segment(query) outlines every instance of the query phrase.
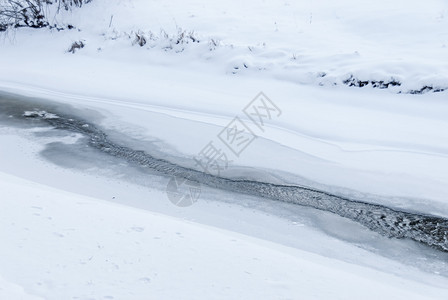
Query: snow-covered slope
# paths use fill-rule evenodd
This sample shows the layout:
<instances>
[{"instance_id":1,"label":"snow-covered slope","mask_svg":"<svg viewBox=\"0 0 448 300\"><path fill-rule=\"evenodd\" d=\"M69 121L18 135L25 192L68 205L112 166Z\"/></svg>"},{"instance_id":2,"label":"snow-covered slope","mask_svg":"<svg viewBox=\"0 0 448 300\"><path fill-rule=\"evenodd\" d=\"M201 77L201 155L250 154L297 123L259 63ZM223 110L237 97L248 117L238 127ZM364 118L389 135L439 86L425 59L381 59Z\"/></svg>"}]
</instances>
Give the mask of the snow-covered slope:
<instances>
[{"instance_id":1,"label":"snow-covered slope","mask_svg":"<svg viewBox=\"0 0 448 300\"><path fill-rule=\"evenodd\" d=\"M60 20L65 24L73 24L82 30L77 36L85 41L90 52L104 52L100 56L113 55L115 49L135 42L135 32L146 38L146 43L139 52L145 53L140 62L159 60L152 52L183 52L179 60L164 59L159 63L176 65L185 63L185 58L210 62L212 67L229 74L249 75L260 74L296 83L308 83L329 86L336 84L359 84L358 82L373 81L381 87L388 83L395 82L401 86L389 85L393 92L419 91L426 86L436 89L448 88L447 60L448 56L448 5L444 0L416 1L377 1L361 4L356 0L332 1L299 1L251 0L242 2L234 0L208 3L196 0L162 2L158 1L133 0L129 1L107 1L108 5L104 6L104 1L96 1L68 18L65 14ZM179 40L178 31L187 34Z\"/></svg>"},{"instance_id":2,"label":"snow-covered slope","mask_svg":"<svg viewBox=\"0 0 448 300\"><path fill-rule=\"evenodd\" d=\"M1 172L0 177L0 188L2 192L0 230L2 245L0 252L0 296L4 299L181 299L220 299L297 299L354 298L377 299L384 295L396 299L445 299L447 279L430 274L351 246L347 249L355 263L333 258L329 251L325 256L270 241L268 230L262 239L186 220L80 195L39 184ZM3 165L15 160L11 153L21 153L29 169L38 169L41 177L63 174L68 178L79 180L85 175L56 169L35 158L35 145L25 138L3 132L2 141L9 141L8 151L1 152ZM258 212L233 206L221 210L235 213L227 216L228 221L237 222L238 214L245 215L249 222L257 225L259 234L264 231L259 221ZM335 254L348 247L314 230L312 241L319 241L321 248L332 247ZM140 195L140 201L161 202L165 197L164 193L155 190ZM265 219L279 237L285 225L271 216ZM136 195L130 187L121 187L123 202L130 202ZM88 176L91 185L104 186L103 180ZM303 224L305 230L294 238L306 238L308 227ZM23 171L16 170L16 175L24 176ZM241 231L246 225L239 225Z\"/></svg>"},{"instance_id":3,"label":"snow-covered slope","mask_svg":"<svg viewBox=\"0 0 448 300\"><path fill-rule=\"evenodd\" d=\"M337 186L384 196L402 196L442 202L442 206L429 208L428 212L447 215L446 197L447 191L447 114L446 93L428 93L424 95L396 94L396 90L376 90L370 87L358 89L339 84L335 86L302 85L301 77L318 72L354 73L359 71L369 77L374 73L402 77L417 89L417 80L428 80L434 84L445 78L447 55L446 3L442 1L413 2L401 1L356 5L354 1L297 2L253 1L205 4L199 1L164 2L163 1L95 1L81 9L58 17L61 24L75 24L79 30L49 31L23 30L7 33L0 49L0 84L4 90L19 92L110 110L113 114L109 125L118 119L141 127L144 134L162 139L186 155L196 155L220 130L206 127L205 123L224 127L261 89L283 110L283 115L267 125L273 127L262 135L268 141L256 143L236 164L286 171L326 185ZM199 36L201 43L177 44L175 40L158 36L161 29L176 37L179 28ZM153 31L159 40L150 41L143 47L133 45L134 33ZM173 116L165 125L151 123L143 111ZM271 66L265 70L240 66L248 60L257 61L261 56ZM74 54L66 52L72 42L84 39L86 46ZM218 40L227 45L212 51L208 48L210 39ZM420 200L398 201L387 199L414 210L412 203ZM289 55L303 52L303 59L291 61ZM191 126L205 134L179 130ZM197 121L196 125L184 123L179 118ZM233 60L240 60L239 70L234 69ZM248 46L264 44L256 50L249 50ZM275 148L263 146L271 142L279 144ZM295 65L292 72L285 63ZM356 50L359 54L351 58Z\"/></svg>"},{"instance_id":4,"label":"snow-covered slope","mask_svg":"<svg viewBox=\"0 0 448 300\"><path fill-rule=\"evenodd\" d=\"M258 138L238 157L234 156L225 176L266 176L262 179L302 184L351 198L448 217L448 91L441 91L448 87L448 3L442 0L414 1L299 1L249 0L209 1L191 0L157 1L135 0L96 0L80 9L50 17L61 26L74 25L74 30L25 29L10 30L0 35L0 91L69 104L72 110L111 132L128 136L122 141L187 165L236 115L250 125L242 110L261 90L283 111L279 117L268 121L263 131L256 131ZM447 298L445 258L407 241L390 241L357 225L322 212L286 206L244 196L205 190L199 202L188 210L173 208L162 190L167 178L150 177L134 178L107 159L78 163L75 155L48 151L53 143L73 144L78 137L37 130L23 132L9 129L3 119L0 131L0 186L2 201L0 239L6 241L0 251L0 299L19 299L34 295L48 299L74 298L113 299L224 298L260 299L335 298ZM78 40L86 45L72 54L67 51Z\"/></svg>"},{"instance_id":5,"label":"snow-covered slope","mask_svg":"<svg viewBox=\"0 0 448 300\"><path fill-rule=\"evenodd\" d=\"M202 66L199 71L137 63L125 63L77 54L69 55L62 52L41 60L42 54L25 53L17 57L16 53L41 44L27 41L27 47L18 49L8 44L1 59L8 70L0 74L2 90L61 101L77 106L101 110L105 118L101 122L103 126L126 132L140 139L158 139L164 141L163 147L176 155L193 157L236 116L244 117L241 111L261 89L283 110L282 116L269 122L265 133L257 132L260 136L239 158L231 157L233 167L240 165L287 172L324 185L327 189L336 186L382 196L374 200L412 209L423 209L429 213L448 215L447 193L448 181L448 149L447 122L448 106L444 93L420 95L397 95L384 91L341 88L321 88L259 78L229 76L216 74ZM22 57L34 58L22 68ZM299 177L292 182L310 184ZM408 197L405 202L395 197ZM30 40L37 39L34 32Z\"/></svg>"}]
</instances>

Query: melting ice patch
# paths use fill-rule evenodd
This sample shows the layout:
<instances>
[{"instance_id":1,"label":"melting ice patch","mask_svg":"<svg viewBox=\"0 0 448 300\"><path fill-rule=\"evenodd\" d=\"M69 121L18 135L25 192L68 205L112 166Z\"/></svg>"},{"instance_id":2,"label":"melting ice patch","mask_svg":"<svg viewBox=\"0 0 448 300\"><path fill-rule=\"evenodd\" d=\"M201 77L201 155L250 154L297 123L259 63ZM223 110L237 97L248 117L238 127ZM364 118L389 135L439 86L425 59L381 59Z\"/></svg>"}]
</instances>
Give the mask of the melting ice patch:
<instances>
[{"instance_id":1,"label":"melting ice patch","mask_svg":"<svg viewBox=\"0 0 448 300\"><path fill-rule=\"evenodd\" d=\"M46 112L47 111L25 111L23 114L24 117L31 118L35 118L37 117L45 119L57 119L60 117L55 114Z\"/></svg>"}]
</instances>

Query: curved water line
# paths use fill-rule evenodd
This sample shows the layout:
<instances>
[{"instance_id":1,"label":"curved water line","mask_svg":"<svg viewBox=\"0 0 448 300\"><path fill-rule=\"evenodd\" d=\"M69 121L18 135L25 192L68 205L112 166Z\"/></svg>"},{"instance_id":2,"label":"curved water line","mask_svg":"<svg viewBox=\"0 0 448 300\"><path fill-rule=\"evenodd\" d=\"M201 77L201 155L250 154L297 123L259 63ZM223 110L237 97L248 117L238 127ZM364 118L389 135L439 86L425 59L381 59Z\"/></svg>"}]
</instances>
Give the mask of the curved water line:
<instances>
[{"instance_id":1,"label":"curved water line","mask_svg":"<svg viewBox=\"0 0 448 300\"><path fill-rule=\"evenodd\" d=\"M107 134L92 124L76 118L53 114L45 111L24 112L23 117L42 120L55 128L81 134L88 138L88 145L103 152L161 173L165 175L181 177L210 187L225 190L311 207L321 210L331 212L343 217L353 220L380 234L393 238L408 238L425 244L448 253L448 219L436 216L408 212L390 208L386 206L349 199L322 191L297 185L286 185L250 180L239 180L217 176L181 166L164 159L158 159L143 151L139 151L118 144L109 140Z\"/></svg>"}]
</instances>

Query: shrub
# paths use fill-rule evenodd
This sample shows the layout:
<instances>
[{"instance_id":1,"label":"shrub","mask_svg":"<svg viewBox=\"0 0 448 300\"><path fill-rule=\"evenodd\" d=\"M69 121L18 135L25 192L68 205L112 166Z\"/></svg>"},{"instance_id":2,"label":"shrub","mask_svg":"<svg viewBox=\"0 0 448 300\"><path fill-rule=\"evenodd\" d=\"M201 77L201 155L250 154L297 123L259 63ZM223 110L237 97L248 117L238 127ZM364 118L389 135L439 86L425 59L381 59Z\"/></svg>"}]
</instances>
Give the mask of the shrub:
<instances>
[{"instance_id":1,"label":"shrub","mask_svg":"<svg viewBox=\"0 0 448 300\"><path fill-rule=\"evenodd\" d=\"M4 31L9 27L25 27L40 28L49 26L49 17L46 12L50 11L48 8L53 5L58 5L57 10L59 13L60 9L69 10L72 6L81 7L83 4L91 2L93 0L0 0L0 31Z\"/></svg>"}]
</instances>

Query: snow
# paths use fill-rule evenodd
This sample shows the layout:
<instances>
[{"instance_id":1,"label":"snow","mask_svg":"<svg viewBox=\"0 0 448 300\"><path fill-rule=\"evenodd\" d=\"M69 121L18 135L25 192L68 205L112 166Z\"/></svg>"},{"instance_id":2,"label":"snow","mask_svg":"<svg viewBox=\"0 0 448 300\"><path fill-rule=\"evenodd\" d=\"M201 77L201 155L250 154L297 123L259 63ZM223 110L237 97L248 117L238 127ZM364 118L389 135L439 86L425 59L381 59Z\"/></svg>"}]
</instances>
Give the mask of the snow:
<instances>
[{"instance_id":1,"label":"snow","mask_svg":"<svg viewBox=\"0 0 448 300\"><path fill-rule=\"evenodd\" d=\"M442 128L448 128L446 116L448 109L443 93L419 96L390 94L386 91L347 90L348 88L330 89L297 85L285 82L202 73L148 65L135 65L75 56L73 64L79 66L68 74L55 77L50 73L38 77L28 72L18 72L27 86L11 83L11 79L14 75L13 66L5 74L1 84L4 90L20 92L30 96L49 98L77 106L100 110L106 119L101 121L104 126L126 131L139 138L149 136L163 141L184 156L194 156L237 115L242 115L241 111L261 89L283 110L282 116L268 123L266 131L238 159L235 164L244 166L271 169L290 173L327 186L336 186L382 196L388 198L376 200L410 209L421 209L421 198L429 207L423 208L429 213L448 215L448 206L446 199L448 183L447 168L448 131ZM55 62L51 71L62 75L67 67L62 61L68 58L61 54L61 63ZM34 66L32 70L43 70L47 63L43 60L41 65ZM412 198L403 201L392 197ZM121 82L112 86L110 82Z\"/></svg>"},{"instance_id":2,"label":"snow","mask_svg":"<svg viewBox=\"0 0 448 300\"><path fill-rule=\"evenodd\" d=\"M286 1L260 0L208 2L199 0L143 1L96 0L80 9L56 17L60 24L74 24L75 30L22 29L4 33L0 45L0 90L27 97L47 99L60 103L62 108L101 126L117 139L186 165L211 140L238 115L259 136L239 157L235 157L225 176L263 176L263 180L292 182L370 202L448 217L448 112L447 91L414 95L408 93L426 86L448 88L448 7L446 1L377 1L366 3L352 0L334 1ZM188 209L173 208L163 191L168 179L127 171L115 161L76 148L79 135L58 135L47 128L14 130L3 122L0 126L0 182L2 214L0 230L0 299L58 299L76 297L81 299L202 298L312 299L333 298L447 298L447 275L445 257L432 254L410 242L389 240L351 222L326 213L205 189L198 203ZM266 124L264 132L259 131L241 111L262 90L283 112ZM383 89L348 87L342 83L351 76L360 80L383 81L398 80L402 85ZM22 113L27 117L58 118L56 113L33 107ZM73 54L67 52L73 42L82 40L86 46ZM142 48L135 43L135 32L144 35L148 41ZM180 31L187 35L176 45ZM14 97L1 93L0 98Z\"/></svg>"},{"instance_id":3,"label":"snow","mask_svg":"<svg viewBox=\"0 0 448 300\"><path fill-rule=\"evenodd\" d=\"M168 201L164 192L153 187L159 177L145 176L146 186L128 183L99 163L102 170L91 163L77 168L60 168L38 154L55 140L72 146L78 136L61 136L43 128L38 130L2 128L0 132L2 143L0 150L0 188L2 192L1 211L7 212L0 221L0 237L3 241L0 253L1 274L8 284L3 288L10 296L19 286L29 295L35 295L47 299L58 299L71 296L83 299L100 299L106 297L117 299L141 299L143 295L159 299L179 298L194 299L206 294L213 298L255 297L269 299L306 297L318 299L332 296L341 298L376 297L385 292L394 297L445 299L447 283L445 258L435 256L412 244L381 237L354 223L328 214L310 209L283 205L260 199L252 199L204 189L201 200L189 209L176 208ZM64 161L72 155L67 152Z\"/></svg>"},{"instance_id":4,"label":"snow","mask_svg":"<svg viewBox=\"0 0 448 300\"><path fill-rule=\"evenodd\" d=\"M38 297L28 294L19 286L6 281L1 277L0 278L0 298L5 299L17 300L21 299L38 300L42 300L43 298Z\"/></svg>"},{"instance_id":5,"label":"snow","mask_svg":"<svg viewBox=\"0 0 448 300\"><path fill-rule=\"evenodd\" d=\"M36 295L46 299L76 298L83 299L139 299L146 298L169 299L173 298L194 299L207 295L215 299L244 298L284 299L302 297L309 299L359 297L375 299L384 294L397 299L443 299L446 294L445 283L437 278L431 283L402 278L372 269L329 258L226 230L219 229L169 216L116 204L67 192L5 174L0 172L0 187L2 191L2 211L9 212L1 218L0 234L3 245L0 252L0 264L8 282L1 281L3 290L9 298L18 293L17 282L22 286L28 295L11 299L35 299L29 295ZM163 198L159 192L152 193L152 197ZM431 278L428 274L419 273L424 278ZM21 257L20 262L10 257Z\"/></svg>"},{"instance_id":6,"label":"snow","mask_svg":"<svg viewBox=\"0 0 448 300\"><path fill-rule=\"evenodd\" d=\"M433 0L425 2L393 1L377 1L360 5L356 0L332 1L266 1L254 0L242 2L233 0L210 4L195 0L183 1L172 1L168 4L161 1L141 1L113 1L106 7L100 2L92 3L89 12L97 17L85 18L75 14L68 22L88 26L96 33L115 38L124 33L152 31L158 37L160 29L172 35L180 29L195 33L204 42L205 46L191 45L185 49L186 56L214 62L217 68L231 72L238 66L240 72L252 75L262 69L271 76L294 82L330 85L335 82L340 83L351 75L363 79L389 80L393 78L403 82L402 90L419 89L423 84L448 87L447 60L447 6L444 0ZM110 47L116 47L107 42L98 45L95 38L92 50L100 48L111 55ZM218 42L217 53L210 53L208 44L211 39ZM175 65L179 63L176 59L170 63L170 59L156 59L151 62ZM143 48L156 49L166 47L166 41L155 47L149 43ZM319 77L323 72L328 75L324 78ZM88 40L82 33L79 38ZM250 66L246 71L243 62ZM146 12L139 14L134 11ZM175 44L174 50L179 51ZM145 61L151 58L141 58Z\"/></svg>"}]
</instances>

